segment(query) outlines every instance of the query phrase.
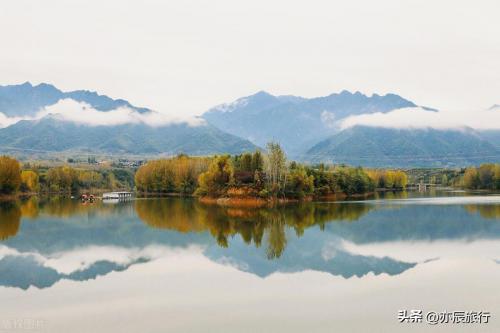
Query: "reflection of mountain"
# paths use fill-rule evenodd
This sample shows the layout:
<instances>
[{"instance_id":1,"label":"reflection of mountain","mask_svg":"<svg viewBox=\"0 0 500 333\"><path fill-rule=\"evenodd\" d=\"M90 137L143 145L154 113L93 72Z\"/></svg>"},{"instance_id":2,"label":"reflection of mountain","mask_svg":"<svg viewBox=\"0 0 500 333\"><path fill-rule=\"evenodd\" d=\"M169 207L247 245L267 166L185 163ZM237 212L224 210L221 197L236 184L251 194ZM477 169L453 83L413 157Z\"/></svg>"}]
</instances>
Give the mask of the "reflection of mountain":
<instances>
[{"instance_id":1,"label":"reflection of mountain","mask_svg":"<svg viewBox=\"0 0 500 333\"><path fill-rule=\"evenodd\" d=\"M65 279L77 281L83 281L96 278L96 277L105 275L113 271L119 272L127 269L131 266L137 264L146 262L149 260L141 258L127 264L123 265L104 260L95 262L85 269L75 271L68 274L60 273L56 270L50 267L46 267L33 256L22 256L8 255L0 259L0 286L17 287L22 289L26 289L31 286L39 288L46 288L51 286L60 280Z\"/></svg>"},{"instance_id":2,"label":"reflection of mountain","mask_svg":"<svg viewBox=\"0 0 500 333\"><path fill-rule=\"evenodd\" d=\"M299 205L287 205L274 208L250 209L226 208L201 204L191 199L162 199L140 200L112 205L95 204L86 206L76 201L55 198L50 200L31 200L19 203L0 205L0 233L3 245L26 256L30 253L49 257L55 253L66 253L78 248L93 246L110 246L128 249L143 249L152 244L183 249L193 245L204 250L205 255L216 261L230 263L244 270L264 277L275 272L296 272L306 270L322 271L345 277L362 276L368 273L398 274L414 266L415 262L404 262L385 257L350 252L342 245L344 241L356 244L366 244L390 241L457 239L500 239L500 222L485 217L496 216L497 205L474 205L404 204L404 200L384 202L369 202L306 203ZM26 259L4 258L2 265L12 265L7 269L25 283L42 286L54 279L54 272L47 271L45 266L31 269L40 276L24 277L25 271L12 268L18 260L20 267L27 267ZM64 276L57 275L55 279L68 279L83 280L97 272L120 270L118 266L104 263L94 266L91 270ZM113 262L101 256L98 260Z\"/></svg>"},{"instance_id":3,"label":"reflection of mountain","mask_svg":"<svg viewBox=\"0 0 500 333\"><path fill-rule=\"evenodd\" d=\"M214 246L209 247L205 252L207 256L215 261L233 266L243 271L255 274L261 277L265 277L276 272L291 273L311 270L325 272L346 278L354 276L360 277L370 273L377 275L383 273L390 275L398 275L417 264L399 261L386 257L376 257L353 254L343 249L340 239L334 238L316 229L310 231L301 238L293 238L288 244L286 250L281 253L279 260L268 260L262 251L248 251L245 245L240 241L233 242L230 249L224 249Z\"/></svg>"},{"instance_id":4,"label":"reflection of mountain","mask_svg":"<svg viewBox=\"0 0 500 333\"><path fill-rule=\"evenodd\" d=\"M3 203L0 207L0 235L8 245L16 244L21 248L47 252L92 244L130 246L155 242L179 245L193 242L207 244L210 234L222 245L228 246L230 239L239 236L248 244L252 243L259 247L272 231L274 236L283 233L280 229L291 230L298 236L304 234L305 230L315 226L348 240L361 243L403 239L430 239L476 237L495 238L500 237L500 224L485 219L498 217L498 205L396 205L398 209L393 209L388 205L367 202L333 203L306 203L299 205L288 205L275 208L249 209L226 208L201 204L191 199L166 199L138 200L132 203L121 203L117 205L83 205L76 200L54 198L48 201L34 199L19 203ZM21 215L23 219L34 220L37 223L20 223ZM464 214L464 208L474 214ZM152 228L146 227L141 221ZM13 237L19 231L18 237Z\"/></svg>"},{"instance_id":5,"label":"reflection of mountain","mask_svg":"<svg viewBox=\"0 0 500 333\"><path fill-rule=\"evenodd\" d=\"M477 214L471 215L464 212L464 205L441 205L437 204L407 205L403 204L391 205L381 205L373 204L378 207L356 222L348 225L331 223L325 227L325 231L356 243L367 243L402 240L428 240L451 239L496 239L500 238L500 225L499 221L488 220ZM470 205L478 207L483 205Z\"/></svg>"}]
</instances>

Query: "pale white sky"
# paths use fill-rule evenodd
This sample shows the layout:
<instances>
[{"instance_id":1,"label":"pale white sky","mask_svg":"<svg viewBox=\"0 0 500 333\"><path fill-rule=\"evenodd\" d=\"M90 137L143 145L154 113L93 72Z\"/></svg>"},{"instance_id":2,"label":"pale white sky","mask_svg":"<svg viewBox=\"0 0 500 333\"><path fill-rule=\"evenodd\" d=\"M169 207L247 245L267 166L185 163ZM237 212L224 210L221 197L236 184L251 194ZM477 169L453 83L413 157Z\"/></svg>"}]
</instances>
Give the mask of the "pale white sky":
<instances>
[{"instance_id":1,"label":"pale white sky","mask_svg":"<svg viewBox=\"0 0 500 333\"><path fill-rule=\"evenodd\" d=\"M443 109L478 110L500 102L500 1L477 0L473 1L441 0L318 1L204 0L163 1L145 0L138 1L50 0L6 0L0 8L0 84L49 82L64 90L89 89L118 98L125 98L134 104L181 116L199 114L212 106L263 90L276 94L294 94L308 97L325 95L345 89L367 93L396 93L417 103Z\"/></svg>"}]
</instances>

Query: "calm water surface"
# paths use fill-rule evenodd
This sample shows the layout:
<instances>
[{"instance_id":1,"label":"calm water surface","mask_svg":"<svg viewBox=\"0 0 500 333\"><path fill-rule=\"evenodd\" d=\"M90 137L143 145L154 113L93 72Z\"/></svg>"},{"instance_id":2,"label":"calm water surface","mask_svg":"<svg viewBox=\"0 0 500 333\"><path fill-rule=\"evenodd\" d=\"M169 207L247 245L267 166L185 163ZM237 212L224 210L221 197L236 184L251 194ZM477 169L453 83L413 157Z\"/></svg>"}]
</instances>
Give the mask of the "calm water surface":
<instances>
[{"instance_id":1,"label":"calm water surface","mask_svg":"<svg viewBox=\"0 0 500 333\"><path fill-rule=\"evenodd\" d=\"M0 204L0 332L20 329L45 332L339 332L397 332L401 331L466 332L500 332L500 195L444 192L390 194L364 201L306 203L270 209L224 208L204 205L190 199L138 199L131 202L83 204L75 200L61 198L37 199ZM419 309L425 311L490 311L491 317L489 324L438 325L398 323L398 310Z\"/></svg>"}]
</instances>

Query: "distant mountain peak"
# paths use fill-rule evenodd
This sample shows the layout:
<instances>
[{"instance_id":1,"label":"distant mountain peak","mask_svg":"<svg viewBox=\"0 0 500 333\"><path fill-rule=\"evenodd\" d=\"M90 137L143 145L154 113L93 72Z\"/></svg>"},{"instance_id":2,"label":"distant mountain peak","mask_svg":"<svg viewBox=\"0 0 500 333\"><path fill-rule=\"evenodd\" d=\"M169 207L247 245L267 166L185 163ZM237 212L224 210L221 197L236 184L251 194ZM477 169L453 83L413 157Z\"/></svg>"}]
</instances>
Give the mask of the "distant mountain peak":
<instances>
[{"instance_id":1,"label":"distant mountain peak","mask_svg":"<svg viewBox=\"0 0 500 333\"><path fill-rule=\"evenodd\" d=\"M261 90L256 93L250 96L255 97L275 97L275 96L269 93L264 90Z\"/></svg>"},{"instance_id":2,"label":"distant mountain peak","mask_svg":"<svg viewBox=\"0 0 500 333\"><path fill-rule=\"evenodd\" d=\"M25 82L30 86L36 88L50 88L57 89L54 85L47 83L43 83L45 82L40 83L35 86L31 86L33 85L29 82Z\"/></svg>"},{"instance_id":3,"label":"distant mountain peak","mask_svg":"<svg viewBox=\"0 0 500 333\"><path fill-rule=\"evenodd\" d=\"M491 106L488 110L494 110L499 109L500 111L500 104L495 104Z\"/></svg>"},{"instance_id":4,"label":"distant mountain peak","mask_svg":"<svg viewBox=\"0 0 500 333\"><path fill-rule=\"evenodd\" d=\"M9 117L33 117L41 110L46 107L55 104L59 101L65 99L72 99L78 102L83 102L100 111L108 111L122 107L128 107L140 113L152 111L146 108L138 107L134 106L124 99L114 99L105 95L101 95L94 91L84 90L79 90L64 92L53 85L48 83L40 83L34 86L28 81L23 84L0 86L0 112Z\"/></svg>"},{"instance_id":5,"label":"distant mountain peak","mask_svg":"<svg viewBox=\"0 0 500 333\"><path fill-rule=\"evenodd\" d=\"M344 90L339 93L333 93L327 96L308 98L289 95L275 96L264 91L260 91L252 95L240 98L233 102L219 105L204 113L203 118L220 129L235 135L241 136L252 141L259 146L264 146L269 140L278 140L290 154L301 153L313 144L335 132L339 126L338 122L342 119L354 115L367 114L379 112L384 113L397 109L417 106L412 102L394 94L368 96L358 91L354 93Z\"/></svg>"}]
</instances>

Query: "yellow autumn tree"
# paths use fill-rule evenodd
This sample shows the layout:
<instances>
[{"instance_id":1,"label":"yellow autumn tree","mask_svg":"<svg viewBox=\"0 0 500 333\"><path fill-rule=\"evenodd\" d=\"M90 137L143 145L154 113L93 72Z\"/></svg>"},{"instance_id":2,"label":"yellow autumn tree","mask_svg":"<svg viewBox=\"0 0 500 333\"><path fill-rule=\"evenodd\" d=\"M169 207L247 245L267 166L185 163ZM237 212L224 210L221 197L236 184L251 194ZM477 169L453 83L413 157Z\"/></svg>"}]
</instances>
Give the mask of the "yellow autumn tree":
<instances>
[{"instance_id":1,"label":"yellow autumn tree","mask_svg":"<svg viewBox=\"0 0 500 333\"><path fill-rule=\"evenodd\" d=\"M465 171L463 178L463 183L464 187L471 189L475 189L479 187L479 175L476 169L477 168L467 168Z\"/></svg>"},{"instance_id":2,"label":"yellow autumn tree","mask_svg":"<svg viewBox=\"0 0 500 333\"><path fill-rule=\"evenodd\" d=\"M139 168L135 175L135 183L137 188L140 192L153 193L162 193L177 192L183 194L192 194L196 188L198 176L207 169L209 159L202 157L190 157L183 154L173 158L150 161Z\"/></svg>"},{"instance_id":3,"label":"yellow autumn tree","mask_svg":"<svg viewBox=\"0 0 500 333\"><path fill-rule=\"evenodd\" d=\"M21 170L19 162L17 160L7 156L0 156L0 194L11 194L17 192L21 184Z\"/></svg>"},{"instance_id":4,"label":"yellow autumn tree","mask_svg":"<svg viewBox=\"0 0 500 333\"><path fill-rule=\"evenodd\" d=\"M199 195L216 196L225 195L228 186L234 183L234 169L229 155L225 155L223 156L218 156L214 157L207 171L199 175L198 180L198 184L199 186L196 192Z\"/></svg>"},{"instance_id":5,"label":"yellow autumn tree","mask_svg":"<svg viewBox=\"0 0 500 333\"><path fill-rule=\"evenodd\" d=\"M30 170L23 170L21 174L21 189L25 192L38 192L40 188L39 183L39 178L38 174Z\"/></svg>"}]
</instances>

